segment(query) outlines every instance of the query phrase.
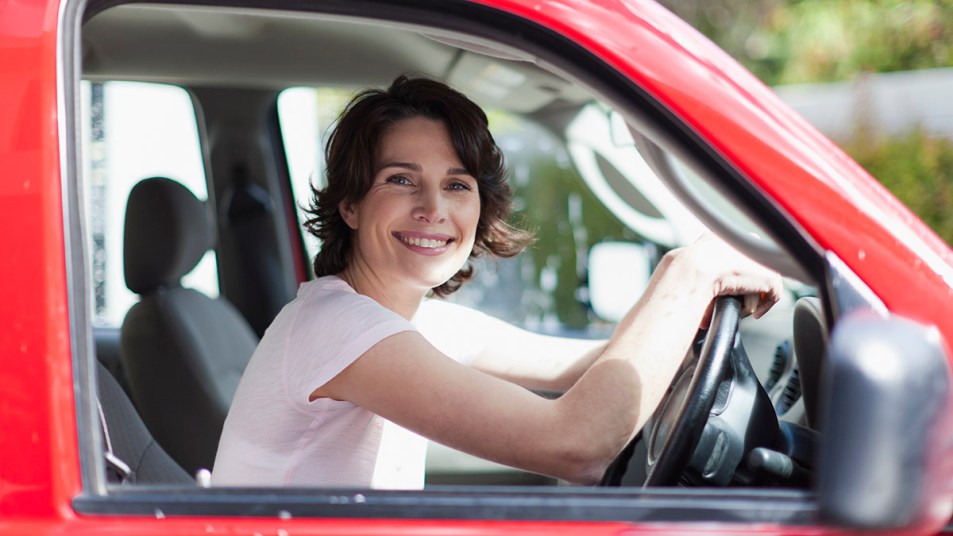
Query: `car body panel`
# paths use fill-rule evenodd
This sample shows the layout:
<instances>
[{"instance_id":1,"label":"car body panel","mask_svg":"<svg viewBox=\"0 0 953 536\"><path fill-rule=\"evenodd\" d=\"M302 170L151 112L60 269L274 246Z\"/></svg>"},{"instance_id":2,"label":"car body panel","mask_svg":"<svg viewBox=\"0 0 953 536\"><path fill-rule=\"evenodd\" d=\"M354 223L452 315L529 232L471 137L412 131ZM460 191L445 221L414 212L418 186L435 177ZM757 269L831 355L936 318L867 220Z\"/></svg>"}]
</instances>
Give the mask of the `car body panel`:
<instances>
[{"instance_id":1,"label":"car body panel","mask_svg":"<svg viewBox=\"0 0 953 536\"><path fill-rule=\"evenodd\" d=\"M64 154L71 151L75 133L66 130L62 73L67 58L59 56L62 6L57 0L21 0L0 3L0 159L6 165L0 181L0 250L4 250L0 350L0 534L78 534L110 531L128 534L286 533L303 534L601 534L690 532L694 534L821 534L829 530L816 527L785 527L774 524L654 524L520 521L305 519L197 517L166 519L159 510L154 517L80 515L73 508L72 499L83 492L78 434L68 280L71 263L83 253L68 250L65 229L79 220L63 209ZM487 1L483 4L517 15L571 39L649 92L730 162L801 228L809 240L843 260L893 312L937 326L947 341L953 336L951 253L940 240L837 148L784 106L771 92L695 32L656 5L647 2Z\"/></svg>"},{"instance_id":2,"label":"car body panel","mask_svg":"<svg viewBox=\"0 0 953 536\"><path fill-rule=\"evenodd\" d=\"M56 2L31 1L4 4L0 9L0 77L3 81L0 87L3 132L0 136L0 158L6 166L0 185L0 209L6 227L0 239L4 254L4 306L0 316L3 334L0 338L0 420L3 430L0 445L0 518L40 516L57 516L68 507L68 496L80 489L78 464L57 460L76 460L77 451L67 296L61 184L57 84L57 28L59 6Z\"/></svg>"}]
</instances>

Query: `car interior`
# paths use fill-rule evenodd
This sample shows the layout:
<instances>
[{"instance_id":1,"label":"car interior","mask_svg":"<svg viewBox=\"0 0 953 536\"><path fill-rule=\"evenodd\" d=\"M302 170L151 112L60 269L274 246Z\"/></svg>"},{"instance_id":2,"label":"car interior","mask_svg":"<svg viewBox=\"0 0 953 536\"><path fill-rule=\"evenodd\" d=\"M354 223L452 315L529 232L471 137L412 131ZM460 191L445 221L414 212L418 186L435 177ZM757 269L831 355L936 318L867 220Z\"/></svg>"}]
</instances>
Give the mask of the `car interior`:
<instances>
[{"instance_id":1,"label":"car interior","mask_svg":"<svg viewBox=\"0 0 953 536\"><path fill-rule=\"evenodd\" d=\"M518 223L538 231L540 245L516 259L478 265L478 279L455 299L536 331L580 337L606 337L626 304L634 301L661 255L709 229L786 276L786 296L766 318L739 320L737 304L723 299L707 337L700 337L694 358L641 438L622 454L604 478L605 485L639 489L644 485L730 489L746 500L784 500L773 511L785 519L807 518L818 442L822 376L835 309L824 282L823 259L778 210L749 190L729 185L736 171L705 163L706 151L671 139L683 128L638 88L624 88L584 66L592 58L561 60L546 39L505 27L489 9L457 6L438 16L415 4L370 11L358 1L345 8L334 3L177 2L157 4L89 1L77 26L76 120L84 135L72 195L81 200L90 353L98 388L97 419L90 418L92 450L87 481L105 497L121 496L120 491L203 486L194 476L211 467L225 415L243 368L272 318L311 274L310 259L318 245L303 233L299 218L312 184L321 185L323 139L346 98L362 88L387 85L398 74L415 73L446 81L489 111L491 127L510 164ZM566 483L478 460L432 445L426 490L481 485L566 489ZM186 111L188 136L164 125L172 116L155 91L172 91ZM699 400L694 431L699 437L672 432L685 399ZM169 146L191 144L189 158L178 158ZM133 134L118 123L125 118L138 124ZM175 166L191 158L195 166L186 173ZM694 376L702 376L710 388L695 387Z\"/></svg>"}]
</instances>

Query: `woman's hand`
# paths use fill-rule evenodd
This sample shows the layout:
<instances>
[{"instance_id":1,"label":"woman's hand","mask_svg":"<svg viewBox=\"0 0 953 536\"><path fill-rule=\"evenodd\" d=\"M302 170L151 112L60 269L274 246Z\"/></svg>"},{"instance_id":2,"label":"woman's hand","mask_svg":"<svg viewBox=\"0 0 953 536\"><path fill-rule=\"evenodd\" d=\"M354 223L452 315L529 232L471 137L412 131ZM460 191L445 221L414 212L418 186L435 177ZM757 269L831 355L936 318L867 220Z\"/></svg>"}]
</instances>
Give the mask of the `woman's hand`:
<instances>
[{"instance_id":1,"label":"woman's hand","mask_svg":"<svg viewBox=\"0 0 953 536\"><path fill-rule=\"evenodd\" d=\"M667 254L663 264L677 265L680 273L689 274L690 280L685 282L689 288L709 288L711 299L721 296L731 295L743 297L743 314L760 318L779 300L783 291L783 287L780 275L745 256L714 235L709 234L702 237L689 246L677 249ZM710 304L701 325L706 325L711 313Z\"/></svg>"}]
</instances>

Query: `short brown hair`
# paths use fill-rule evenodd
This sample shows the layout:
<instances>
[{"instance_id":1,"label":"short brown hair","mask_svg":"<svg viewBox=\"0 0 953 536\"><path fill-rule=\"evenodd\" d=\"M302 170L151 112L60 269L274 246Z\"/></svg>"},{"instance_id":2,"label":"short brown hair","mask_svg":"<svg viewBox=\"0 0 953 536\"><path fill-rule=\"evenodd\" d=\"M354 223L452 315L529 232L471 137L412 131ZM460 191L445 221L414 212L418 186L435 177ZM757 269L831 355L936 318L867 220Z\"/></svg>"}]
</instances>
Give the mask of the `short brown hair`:
<instances>
[{"instance_id":1,"label":"short brown hair","mask_svg":"<svg viewBox=\"0 0 953 536\"><path fill-rule=\"evenodd\" d=\"M446 125L455 150L467 172L477 180L481 206L471 257L479 257L485 252L504 258L516 255L534 239L529 233L511 226L507 221L511 210L512 191L508 182L502 154L489 131L487 117L483 110L464 95L442 83L425 78L411 78L401 75L386 89L367 89L355 96L343 111L326 145L327 187L320 191L312 186L312 196L305 228L323 243L314 260L314 270L317 277L342 273L350 260L353 232L339 214L340 202L359 203L372 186L379 144L385 129L405 120L420 117L441 121ZM454 292L474 274L469 262L449 280L431 290L436 296L444 296Z\"/></svg>"}]
</instances>

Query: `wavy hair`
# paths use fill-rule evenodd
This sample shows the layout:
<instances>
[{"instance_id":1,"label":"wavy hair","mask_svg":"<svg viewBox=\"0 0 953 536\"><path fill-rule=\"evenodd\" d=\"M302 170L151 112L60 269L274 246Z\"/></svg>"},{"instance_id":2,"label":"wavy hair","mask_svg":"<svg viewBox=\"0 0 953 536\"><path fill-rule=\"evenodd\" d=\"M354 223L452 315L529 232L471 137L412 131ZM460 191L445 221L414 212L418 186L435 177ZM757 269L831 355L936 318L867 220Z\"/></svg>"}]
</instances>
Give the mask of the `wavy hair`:
<instances>
[{"instance_id":1,"label":"wavy hair","mask_svg":"<svg viewBox=\"0 0 953 536\"><path fill-rule=\"evenodd\" d=\"M454 148L467 172L477 180L481 209L470 259L488 253L498 258L513 257L534 240L531 234L512 226L507 222L512 206L512 191L508 182L502 154L488 129L488 120L483 110L464 95L444 84L427 78L410 78L402 74L386 89L367 89L355 96L344 109L326 145L327 187L321 190L312 187L312 197L304 227L323 243L314 260L315 276L335 275L345 270L352 254L352 231L339 214L341 202L359 203L369 191L373 183L380 139L388 128L402 121L417 117L441 121L446 125ZM437 296L448 296L473 276L473 267L469 261L450 279L431 290Z\"/></svg>"}]
</instances>

